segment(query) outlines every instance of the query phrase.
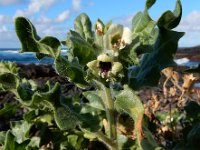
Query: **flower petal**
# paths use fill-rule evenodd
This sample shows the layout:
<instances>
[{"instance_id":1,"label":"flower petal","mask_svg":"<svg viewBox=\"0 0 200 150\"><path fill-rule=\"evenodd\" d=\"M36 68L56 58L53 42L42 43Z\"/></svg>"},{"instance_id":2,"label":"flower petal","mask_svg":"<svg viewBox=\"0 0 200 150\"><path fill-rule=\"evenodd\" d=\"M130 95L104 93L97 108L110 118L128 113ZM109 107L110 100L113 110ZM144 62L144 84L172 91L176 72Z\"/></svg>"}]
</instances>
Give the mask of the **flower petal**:
<instances>
[{"instance_id":1,"label":"flower petal","mask_svg":"<svg viewBox=\"0 0 200 150\"><path fill-rule=\"evenodd\" d=\"M92 70L93 74L97 74L96 75L100 72L99 66L98 68L99 62L100 61L94 60L92 61L87 63L87 67L91 70Z\"/></svg>"},{"instance_id":2,"label":"flower petal","mask_svg":"<svg viewBox=\"0 0 200 150\"><path fill-rule=\"evenodd\" d=\"M107 62L113 62L113 58L109 56L106 54L102 54L98 56L97 59L98 61Z\"/></svg>"},{"instance_id":3,"label":"flower petal","mask_svg":"<svg viewBox=\"0 0 200 150\"><path fill-rule=\"evenodd\" d=\"M130 44L132 41L132 32L131 31L128 27L124 27L122 37L122 41L126 42L124 43L126 44Z\"/></svg>"},{"instance_id":4,"label":"flower petal","mask_svg":"<svg viewBox=\"0 0 200 150\"><path fill-rule=\"evenodd\" d=\"M113 67L112 65L111 73L115 75L123 69L123 67L121 63L117 62L113 62Z\"/></svg>"}]
</instances>

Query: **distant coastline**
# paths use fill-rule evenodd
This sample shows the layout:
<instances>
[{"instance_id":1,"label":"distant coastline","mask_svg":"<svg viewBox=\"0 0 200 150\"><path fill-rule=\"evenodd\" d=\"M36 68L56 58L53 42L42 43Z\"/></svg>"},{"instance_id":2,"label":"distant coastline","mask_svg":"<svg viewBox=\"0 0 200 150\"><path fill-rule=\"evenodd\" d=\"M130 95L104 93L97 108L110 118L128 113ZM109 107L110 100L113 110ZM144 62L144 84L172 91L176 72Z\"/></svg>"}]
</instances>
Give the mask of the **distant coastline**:
<instances>
[{"instance_id":1,"label":"distant coastline","mask_svg":"<svg viewBox=\"0 0 200 150\"><path fill-rule=\"evenodd\" d=\"M31 52L25 53L20 53L21 48L0 48L0 60L10 61L22 64L29 64L33 63L38 64L42 63L43 64L51 64L53 63L53 59L49 58L44 58L40 60L38 60L35 56L35 54ZM198 62L200 62L200 45L192 47L182 47L178 48L178 50L175 56L175 59L179 59L186 58L191 61ZM67 48L62 48L61 53L64 55L66 55L67 51Z\"/></svg>"},{"instance_id":2,"label":"distant coastline","mask_svg":"<svg viewBox=\"0 0 200 150\"><path fill-rule=\"evenodd\" d=\"M0 48L0 61L4 60L5 61L9 61L18 63L23 64L29 64L33 63L40 64L40 63L45 64L51 64L53 63L53 59L49 58L44 58L40 60L39 60L36 58L34 53L30 52L25 53L21 53L19 52L21 48ZM62 54L65 55L67 50L66 48L63 48L61 51Z\"/></svg>"}]
</instances>

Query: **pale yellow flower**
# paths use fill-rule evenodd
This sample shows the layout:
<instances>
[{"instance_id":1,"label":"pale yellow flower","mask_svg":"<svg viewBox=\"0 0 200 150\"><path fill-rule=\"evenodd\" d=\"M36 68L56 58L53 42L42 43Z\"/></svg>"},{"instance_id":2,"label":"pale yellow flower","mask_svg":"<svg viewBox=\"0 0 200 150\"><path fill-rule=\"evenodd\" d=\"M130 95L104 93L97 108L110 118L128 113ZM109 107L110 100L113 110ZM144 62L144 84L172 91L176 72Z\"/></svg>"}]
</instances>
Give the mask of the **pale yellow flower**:
<instances>
[{"instance_id":1,"label":"pale yellow flower","mask_svg":"<svg viewBox=\"0 0 200 150\"><path fill-rule=\"evenodd\" d=\"M115 77L122 71L123 67L121 63L119 62L115 62L113 58L109 56L107 55L109 54L102 54L97 57L97 60L94 60L88 63L87 64L88 68L91 70L94 75L99 76L102 78L108 79L111 78Z\"/></svg>"},{"instance_id":2,"label":"pale yellow flower","mask_svg":"<svg viewBox=\"0 0 200 150\"><path fill-rule=\"evenodd\" d=\"M118 56L119 54L119 50L123 49L124 47L132 42L132 33L130 29L126 27L121 26L123 25L116 24L112 24L109 28L107 32L105 33L104 38L104 48L110 50L112 50L114 52L114 56Z\"/></svg>"}]
</instances>

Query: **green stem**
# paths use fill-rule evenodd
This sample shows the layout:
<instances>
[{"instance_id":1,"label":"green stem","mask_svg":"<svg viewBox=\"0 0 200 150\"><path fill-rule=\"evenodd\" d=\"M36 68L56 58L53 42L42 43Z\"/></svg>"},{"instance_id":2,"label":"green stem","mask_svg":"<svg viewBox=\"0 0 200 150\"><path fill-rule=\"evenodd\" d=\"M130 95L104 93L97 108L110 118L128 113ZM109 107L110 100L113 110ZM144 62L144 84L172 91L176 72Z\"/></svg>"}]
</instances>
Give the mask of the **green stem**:
<instances>
[{"instance_id":1,"label":"green stem","mask_svg":"<svg viewBox=\"0 0 200 150\"><path fill-rule=\"evenodd\" d=\"M102 99L105 107L106 115L108 123L108 135L109 139L115 141L116 143L117 139L117 133L116 122L115 115L114 102L112 98L111 89L106 87L104 84L97 81L95 81L97 85L97 86L101 92ZM115 143L116 146L114 147L117 147L117 144Z\"/></svg>"},{"instance_id":2,"label":"green stem","mask_svg":"<svg viewBox=\"0 0 200 150\"><path fill-rule=\"evenodd\" d=\"M94 133L94 135L102 142L111 150L118 150L117 145L115 140L115 142L107 137L101 132Z\"/></svg>"},{"instance_id":3,"label":"green stem","mask_svg":"<svg viewBox=\"0 0 200 150\"><path fill-rule=\"evenodd\" d=\"M109 130L109 138L115 140L116 140L117 133L116 128L116 123L114 109L114 102L112 98L110 89L109 89L104 86L102 89L102 96L104 100L104 102L106 109L106 114L108 122Z\"/></svg>"}]
</instances>

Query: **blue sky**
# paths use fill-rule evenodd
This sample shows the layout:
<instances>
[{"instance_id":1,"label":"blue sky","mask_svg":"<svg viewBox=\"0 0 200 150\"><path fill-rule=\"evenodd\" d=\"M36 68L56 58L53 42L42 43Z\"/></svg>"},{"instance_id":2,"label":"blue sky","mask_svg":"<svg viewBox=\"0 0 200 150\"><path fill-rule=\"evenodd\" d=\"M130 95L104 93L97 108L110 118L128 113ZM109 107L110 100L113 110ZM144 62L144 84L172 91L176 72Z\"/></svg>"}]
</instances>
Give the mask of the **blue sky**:
<instances>
[{"instance_id":1,"label":"blue sky","mask_svg":"<svg viewBox=\"0 0 200 150\"><path fill-rule=\"evenodd\" d=\"M130 27L131 23L131 19L138 11L142 11L144 8L145 0L103 0L0 0L0 48L9 48L20 47L20 44L16 36L14 29L14 18L18 16L23 16L27 17L32 21L36 28L39 35L42 36L48 35L55 36L61 40L63 40L66 38L66 34L68 30L73 28L73 20L82 12L87 13L93 23L99 18L105 22L111 20L115 23L119 23L124 25ZM183 16L180 25L175 29L178 31L182 31L186 32L185 36L181 39L179 45L180 47L200 45L200 0L182 0L183 10ZM173 10L175 6L176 0L157 0L155 5L150 9L150 14L153 19L157 20L160 15L165 11L169 9Z\"/></svg>"}]
</instances>

